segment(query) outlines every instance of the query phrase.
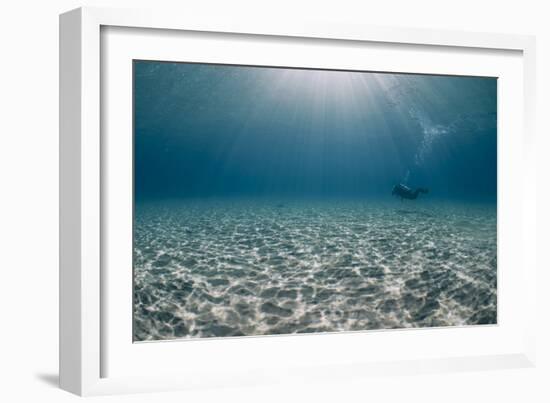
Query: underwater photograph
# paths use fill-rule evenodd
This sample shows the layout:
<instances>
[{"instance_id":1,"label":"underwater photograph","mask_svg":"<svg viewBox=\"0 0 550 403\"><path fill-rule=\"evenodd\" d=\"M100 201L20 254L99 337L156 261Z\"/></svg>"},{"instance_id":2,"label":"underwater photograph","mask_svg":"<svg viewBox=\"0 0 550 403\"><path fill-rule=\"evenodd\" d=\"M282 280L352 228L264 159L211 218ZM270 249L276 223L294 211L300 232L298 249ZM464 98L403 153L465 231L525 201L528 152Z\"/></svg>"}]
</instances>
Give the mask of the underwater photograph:
<instances>
[{"instance_id":1,"label":"underwater photograph","mask_svg":"<svg viewBox=\"0 0 550 403\"><path fill-rule=\"evenodd\" d=\"M454 76L133 60L134 169L133 242L133 338L135 342L218 337L278 335L497 324L497 78Z\"/></svg>"}]
</instances>

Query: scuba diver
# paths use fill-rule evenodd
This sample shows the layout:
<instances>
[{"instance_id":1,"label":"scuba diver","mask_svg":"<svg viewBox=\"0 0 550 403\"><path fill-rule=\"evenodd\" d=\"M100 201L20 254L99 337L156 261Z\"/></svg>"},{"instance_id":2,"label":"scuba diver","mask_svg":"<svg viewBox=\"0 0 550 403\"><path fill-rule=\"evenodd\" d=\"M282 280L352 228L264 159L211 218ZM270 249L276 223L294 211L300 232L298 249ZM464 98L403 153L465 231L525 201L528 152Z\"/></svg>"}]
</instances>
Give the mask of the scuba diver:
<instances>
[{"instance_id":1,"label":"scuba diver","mask_svg":"<svg viewBox=\"0 0 550 403\"><path fill-rule=\"evenodd\" d=\"M414 191L410 188L402 184L394 185L392 192L392 196L400 197L402 202L403 199L415 200L420 193L427 194L429 189L425 188L418 188Z\"/></svg>"}]
</instances>

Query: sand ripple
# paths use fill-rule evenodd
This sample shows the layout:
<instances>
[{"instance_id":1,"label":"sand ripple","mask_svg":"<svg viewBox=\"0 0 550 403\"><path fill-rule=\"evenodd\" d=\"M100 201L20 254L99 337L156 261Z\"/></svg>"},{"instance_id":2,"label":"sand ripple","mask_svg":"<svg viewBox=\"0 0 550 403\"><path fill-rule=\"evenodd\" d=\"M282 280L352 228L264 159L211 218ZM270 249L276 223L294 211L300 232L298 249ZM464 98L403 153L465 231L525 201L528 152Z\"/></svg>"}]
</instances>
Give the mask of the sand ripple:
<instances>
[{"instance_id":1,"label":"sand ripple","mask_svg":"<svg viewBox=\"0 0 550 403\"><path fill-rule=\"evenodd\" d=\"M496 209L494 205L464 205L413 203L376 204L372 203L240 202L183 202L166 204L141 204L136 207L134 262L134 337L136 341L195 337L234 336L484 324L496 323L497 281L496 258Z\"/></svg>"}]
</instances>

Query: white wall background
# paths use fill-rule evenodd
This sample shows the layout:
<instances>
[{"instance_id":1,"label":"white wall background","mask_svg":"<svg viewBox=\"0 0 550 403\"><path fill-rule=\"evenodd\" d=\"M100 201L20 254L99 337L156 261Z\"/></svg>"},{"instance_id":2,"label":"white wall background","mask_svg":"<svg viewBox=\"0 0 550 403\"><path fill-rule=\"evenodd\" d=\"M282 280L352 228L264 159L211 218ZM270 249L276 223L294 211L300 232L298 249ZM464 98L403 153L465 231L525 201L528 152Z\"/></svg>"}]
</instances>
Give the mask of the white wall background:
<instances>
[{"instance_id":1,"label":"white wall background","mask_svg":"<svg viewBox=\"0 0 550 403\"><path fill-rule=\"evenodd\" d=\"M230 16L244 13L250 16L269 14L274 19L313 17L328 20L381 25L461 29L479 31L535 34L538 40L538 92L539 212L539 259L548 263L547 250L550 246L550 238L544 228L550 226L550 214L543 209L550 204L550 143L547 116L550 111L550 11L545 9L545 1L462 0L458 1L430 0L369 0L355 1L341 0L328 2L303 0L156 1L130 0L95 1L49 0L8 0L0 4L0 197L0 385L0 400L7 402L32 401L69 402L78 398L57 389L58 269L58 14L81 5L97 5L115 7L178 7L182 12ZM345 401L452 402L481 401L550 402L550 343L548 274L543 270L550 269L549 264L542 264L543 269L539 279L539 309L538 366L534 369L439 375L405 376L394 378L380 377L337 384L311 384L292 388L270 387L94 398L94 401L166 402L197 401L251 402L308 401L322 402Z\"/></svg>"}]
</instances>

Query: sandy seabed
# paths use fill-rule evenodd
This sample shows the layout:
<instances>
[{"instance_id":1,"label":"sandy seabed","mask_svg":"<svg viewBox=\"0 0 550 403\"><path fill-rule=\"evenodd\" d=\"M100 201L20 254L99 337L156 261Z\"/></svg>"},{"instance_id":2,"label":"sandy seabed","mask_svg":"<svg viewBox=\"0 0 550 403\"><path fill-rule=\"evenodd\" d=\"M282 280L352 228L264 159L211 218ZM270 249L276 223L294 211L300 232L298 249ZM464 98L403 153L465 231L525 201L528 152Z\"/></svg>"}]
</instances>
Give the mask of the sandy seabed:
<instances>
[{"instance_id":1,"label":"sandy seabed","mask_svg":"<svg viewBox=\"0 0 550 403\"><path fill-rule=\"evenodd\" d=\"M291 202L210 200L143 203L136 204L134 235L134 340L138 341L183 338L238 336L488 324L497 323L497 268L496 205L437 202Z\"/></svg>"}]
</instances>

